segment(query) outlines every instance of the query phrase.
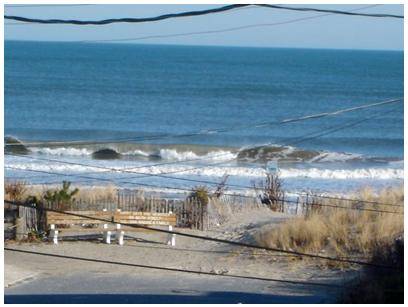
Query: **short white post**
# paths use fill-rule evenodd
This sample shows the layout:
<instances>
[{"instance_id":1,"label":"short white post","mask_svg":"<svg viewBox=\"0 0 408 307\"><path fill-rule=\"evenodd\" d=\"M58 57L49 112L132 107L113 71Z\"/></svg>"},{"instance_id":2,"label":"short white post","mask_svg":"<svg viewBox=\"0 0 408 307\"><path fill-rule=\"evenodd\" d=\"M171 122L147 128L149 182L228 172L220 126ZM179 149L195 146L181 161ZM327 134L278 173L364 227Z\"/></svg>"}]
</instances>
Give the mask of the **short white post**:
<instances>
[{"instance_id":1,"label":"short white post","mask_svg":"<svg viewBox=\"0 0 408 307\"><path fill-rule=\"evenodd\" d=\"M124 231L121 230L121 225L122 224L118 223L116 225L116 232L115 237L119 245L123 245L124 243ZM115 210L119 213L121 212L121 209L119 209Z\"/></svg>"},{"instance_id":2,"label":"short white post","mask_svg":"<svg viewBox=\"0 0 408 307\"><path fill-rule=\"evenodd\" d=\"M175 239L176 235L174 234L169 233L168 236L167 244L171 246L175 246ZM168 228L169 231L173 231L173 229L172 225L169 225Z\"/></svg>"},{"instance_id":3,"label":"short white post","mask_svg":"<svg viewBox=\"0 0 408 307\"><path fill-rule=\"evenodd\" d=\"M50 227L50 240L51 238L53 242L56 246L58 243L58 235L59 231L55 229L55 224L51 224Z\"/></svg>"},{"instance_id":4,"label":"short white post","mask_svg":"<svg viewBox=\"0 0 408 307\"><path fill-rule=\"evenodd\" d=\"M116 224L116 238L117 242L119 245L123 245L124 243L124 231L121 230L121 226L120 224Z\"/></svg>"},{"instance_id":5,"label":"short white post","mask_svg":"<svg viewBox=\"0 0 408 307\"><path fill-rule=\"evenodd\" d=\"M106 230L108 229L108 224L104 224L103 226L104 230L103 235L103 240L106 244L110 244L111 242L111 231Z\"/></svg>"},{"instance_id":6,"label":"short white post","mask_svg":"<svg viewBox=\"0 0 408 307\"><path fill-rule=\"evenodd\" d=\"M176 235L174 234L169 233L168 235L167 244L171 246L175 246L175 239ZM168 228L169 231L173 231L173 229L172 225L169 225ZM172 211L169 211L168 214L171 215L172 213Z\"/></svg>"},{"instance_id":7,"label":"short white post","mask_svg":"<svg viewBox=\"0 0 408 307\"><path fill-rule=\"evenodd\" d=\"M118 240L118 244L122 246L123 244L124 246L124 231L120 231L119 233Z\"/></svg>"},{"instance_id":8,"label":"short white post","mask_svg":"<svg viewBox=\"0 0 408 307\"><path fill-rule=\"evenodd\" d=\"M111 242L111 231L106 230L108 229L108 224L103 224L103 230L104 228L103 235L103 240L106 244L110 244ZM104 207L103 212L105 212L108 210L105 208Z\"/></svg>"}]
</instances>

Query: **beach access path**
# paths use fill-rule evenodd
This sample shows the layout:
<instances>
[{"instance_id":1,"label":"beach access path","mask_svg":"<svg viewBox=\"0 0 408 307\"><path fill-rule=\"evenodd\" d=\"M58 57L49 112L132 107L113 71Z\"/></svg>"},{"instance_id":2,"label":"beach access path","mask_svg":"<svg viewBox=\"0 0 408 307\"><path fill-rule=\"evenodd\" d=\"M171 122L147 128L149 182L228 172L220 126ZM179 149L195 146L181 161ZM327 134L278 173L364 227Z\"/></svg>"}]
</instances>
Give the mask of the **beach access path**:
<instances>
[{"instance_id":1,"label":"beach access path","mask_svg":"<svg viewBox=\"0 0 408 307\"><path fill-rule=\"evenodd\" d=\"M85 240L80 240L76 237L67 238L57 245L46 243L20 243L6 242L6 248L25 250L29 251L128 263L150 266L173 268L216 273L216 276L143 268L135 266L126 266L14 252L5 250L5 303L11 303L206 303L312 303L335 302L340 294L340 289L327 287L228 277L224 275L239 275L288 280L293 280L342 285L346 273L336 270L321 269L314 265L306 265L301 261L290 261L291 256L189 238L178 236L176 248L164 244L166 234L147 232L128 233L124 246L103 244L99 238L90 236ZM205 232L186 229L182 231L231 240L251 242L253 233L264 225L275 224L286 219L286 215L265 210L258 210L234 215L229 221L212 231Z\"/></svg>"}]
</instances>

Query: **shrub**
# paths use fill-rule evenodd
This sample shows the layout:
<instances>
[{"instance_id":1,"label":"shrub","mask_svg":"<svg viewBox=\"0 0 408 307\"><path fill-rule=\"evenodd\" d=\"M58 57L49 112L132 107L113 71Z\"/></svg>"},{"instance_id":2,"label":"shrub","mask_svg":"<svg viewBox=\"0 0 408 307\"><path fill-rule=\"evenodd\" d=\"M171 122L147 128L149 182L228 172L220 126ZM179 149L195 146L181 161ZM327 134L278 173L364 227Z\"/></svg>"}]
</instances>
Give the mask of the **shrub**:
<instances>
[{"instance_id":1,"label":"shrub","mask_svg":"<svg viewBox=\"0 0 408 307\"><path fill-rule=\"evenodd\" d=\"M10 200L11 201L18 201L16 202L22 201L24 197L27 190L26 185L24 182L20 182L16 181L17 182L5 183L5 193L6 199Z\"/></svg>"},{"instance_id":2,"label":"shrub","mask_svg":"<svg viewBox=\"0 0 408 307\"><path fill-rule=\"evenodd\" d=\"M190 199L196 199L200 204L205 206L208 205L209 199L209 192L206 186L198 186L194 188L193 189L193 190L188 197Z\"/></svg>"},{"instance_id":3,"label":"shrub","mask_svg":"<svg viewBox=\"0 0 408 307\"><path fill-rule=\"evenodd\" d=\"M72 191L69 191L71 183L67 181L63 181L62 185L62 189L56 190L47 190L44 195L44 200L45 200L50 203L64 206L69 205L76 199L72 197L80 191L77 188Z\"/></svg>"},{"instance_id":4,"label":"shrub","mask_svg":"<svg viewBox=\"0 0 408 307\"><path fill-rule=\"evenodd\" d=\"M254 186L255 192L257 193L262 203L268 205L271 210L276 211L281 211L284 197L284 192L282 186L282 181L279 176L280 175L274 174L267 174L264 182L259 182L258 187L255 183Z\"/></svg>"},{"instance_id":5,"label":"shrub","mask_svg":"<svg viewBox=\"0 0 408 307\"><path fill-rule=\"evenodd\" d=\"M225 192L227 189L226 183L229 177L229 175L225 174L222 179L220 183L218 184L214 193L213 194L216 198L220 198Z\"/></svg>"}]
</instances>

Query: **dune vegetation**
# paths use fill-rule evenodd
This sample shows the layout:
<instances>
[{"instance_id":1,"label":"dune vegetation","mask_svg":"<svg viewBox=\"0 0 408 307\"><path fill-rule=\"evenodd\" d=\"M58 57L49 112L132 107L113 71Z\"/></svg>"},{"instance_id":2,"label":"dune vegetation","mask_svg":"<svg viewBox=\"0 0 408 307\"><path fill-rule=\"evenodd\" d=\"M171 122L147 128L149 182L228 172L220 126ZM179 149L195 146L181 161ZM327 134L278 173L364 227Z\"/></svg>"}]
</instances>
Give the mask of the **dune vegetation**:
<instances>
[{"instance_id":1,"label":"dune vegetation","mask_svg":"<svg viewBox=\"0 0 408 307\"><path fill-rule=\"evenodd\" d=\"M367 189L360 192L355 198L378 203L360 203L330 199L313 199L311 209L306 215L289 219L277 227L271 228L266 227L260 230L256 237L257 242L261 245L271 247L302 252L315 253L338 257L359 257L366 258L371 256L378 246L387 244L403 233L403 187L383 190L377 195ZM368 209L373 211L363 210Z\"/></svg>"}]
</instances>

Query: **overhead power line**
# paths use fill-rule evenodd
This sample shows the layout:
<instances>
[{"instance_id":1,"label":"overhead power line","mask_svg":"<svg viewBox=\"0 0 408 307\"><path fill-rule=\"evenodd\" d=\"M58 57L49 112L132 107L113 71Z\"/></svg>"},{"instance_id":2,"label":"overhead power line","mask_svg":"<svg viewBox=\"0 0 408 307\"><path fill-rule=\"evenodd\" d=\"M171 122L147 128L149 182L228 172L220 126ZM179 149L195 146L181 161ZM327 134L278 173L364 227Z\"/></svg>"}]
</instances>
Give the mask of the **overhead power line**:
<instances>
[{"instance_id":1,"label":"overhead power line","mask_svg":"<svg viewBox=\"0 0 408 307\"><path fill-rule=\"evenodd\" d=\"M250 248L283 253L302 257L306 257L325 260L354 264L392 269L396 269L391 266L368 262L348 259L325 256L282 249L256 245L256 244L247 243L216 238L175 231L166 230L137 224L121 223L120 224L127 227L144 229L162 233L173 234L190 238L221 243ZM117 223L118 221L95 217L85 215L66 211L49 208L42 208L42 210L63 214L76 217L109 223ZM37 209L35 204L28 204L20 202L5 200L5 203L19 207L23 207Z\"/></svg>"},{"instance_id":2,"label":"overhead power line","mask_svg":"<svg viewBox=\"0 0 408 307\"><path fill-rule=\"evenodd\" d=\"M105 25L115 23L137 23L152 22L169 19L175 18L188 17L199 16L223 12L231 10L238 8L249 6L249 4L233 4L211 9L192 11L178 13L166 14L153 17L139 18L118 18L99 20L74 20L52 19L44 19L30 18L18 16L5 15L4 18L7 19L25 22L48 24L63 24L86 25Z\"/></svg>"},{"instance_id":3,"label":"overhead power line","mask_svg":"<svg viewBox=\"0 0 408 307\"><path fill-rule=\"evenodd\" d=\"M156 174L135 171L134 168L132 170L128 169L120 169L112 167L100 166L86 163L78 162L73 162L56 159L45 158L35 157L31 157L23 155L16 154L6 153L6 155L16 156L28 159L51 162L53 162L70 165L81 166L104 170L112 172L116 172L143 175L135 177L139 179L147 177L156 177L168 179L184 181L191 182L202 183L214 185L218 185L220 183L213 181L203 180L199 180L188 178L183 178L170 176L166 173L162 173ZM329 134L339 130L349 128L375 117L370 116L361 120L343 125L340 127L326 131L314 136L314 138ZM168 172L170 174L185 172L199 169L203 169L209 166L197 166L199 167L188 168L186 169ZM227 186L232 187L244 188L248 189L252 187L240 185L234 185L230 184ZM309 136L298 140L293 144L297 144L303 141L313 139ZM389 111L380 113L380 115L386 114L395 111L393 110ZM131 178L125 178L128 180Z\"/></svg>"},{"instance_id":4,"label":"overhead power line","mask_svg":"<svg viewBox=\"0 0 408 307\"><path fill-rule=\"evenodd\" d=\"M158 140L179 138L194 137L204 135L209 135L253 128L260 128L277 125L281 125L313 119L328 117L356 111L380 106L398 103L404 99L402 98L397 98L393 99L389 99L384 101L373 103L364 104L362 105L325 112L307 115L294 118L289 118L281 120L259 122L254 124L235 125L230 127L200 130L198 131L180 134L160 134L151 136L119 139L96 141L62 141L40 142L29 142L22 145L27 146L42 146L65 145L89 145L119 143L136 141L141 142L143 141ZM11 143L4 142L6 146L21 146L21 144Z\"/></svg>"},{"instance_id":5,"label":"overhead power line","mask_svg":"<svg viewBox=\"0 0 408 307\"><path fill-rule=\"evenodd\" d=\"M222 29L214 30L209 30L192 32L188 32L168 34L147 35L143 36L122 38L108 39L82 40L81 43L102 42L119 42L134 41L164 38L182 37L189 36L209 34L215 34L222 33L231 32L254 28L267 27L277 26L282 25L294 23L307 20L315 19L327 16L334 15L331 13L314 16L310 16L306 17L287 20L279 22L271 23L267 23L253 24ZM379 5L368 5L351 11L356 11L378 6ZM24 25L24 23L14 23L14 25Z\"/></svg>"},{"instance_id":6,"label":"overhead power line","mask_svg":"<svg viewBox=\"0 0 408 307\"><path fill-rule=\"evenodd\" d=\"M291 145L289 146L297 145L303 142L312 140L317 138L323 136L358 125L369 120L371 120L393 112L397 109L392 109L392 110L384 112L385 111L379 112L377 116L371 116L361 119L354 121L349 122L344 125L339 125L323 131L324 132L314 132L310 134L304 135L295 139L295 141L292 141L282 142L286 145ZM165 165L174 164L179 164L184 162L201 161L216 157L219 158L228 155L232 153L238 154L241 150L241 149L237 150L234 150L227 153L221 153L208 158L206 157L184 160L151 164L134 167L126 168L122 170L134 170L143 168L154 167ZM220 162L204 165L206 166L201 166L166 172L161 172L160 175L165 175L178 173L189 172L194 170L207 168L216 165L225 163L231 161L235 160L235 158L232 159L224 160ZM269 146L274 144L274 142L263 144L254 144L246 147L246 149L252 148ZM124 177L124 179L143 178L150 176L150 174L146 176ZM86 174L101 173L99 172L90 172ZM371 202L374 203L379 204L381 203L375 202ZM386 204L392 206L392 204Z\"/></svg>"},{"instance_id":7,"label":"overhead power line","mask_svg":"<svg viewBox=\"0 0 408 307\"><path fill-rule=\"evenodd\" d=\"M34 157L29 157L24 155L12 154L7 155L22 157L28 159L51 162L73 165L77 165L105 170L109 172L132 173L138 174L142 176L123 177L111 180L116 183L119 181L133 179L139 179L147 177L157 177L183 181L201 183L214 185L218 185L219 182L204 180L197 180L195 179L167 176L169 174L180 173L199 169L203 169L224 162L220 162L210 165L201 166L179 170L168 172L164 172L157 174L138 172L133 170L141 167L136 167L125 169L110 168L101 166L97 166L90 164L76 162L72 162L54 159ZM298 144L304 140L308 140L344 129L356 126L356 125L371 119L378 118L378 117L395 111L395 108L385 112L380 112L375 116L371 116L355 121L347 123L344 125L337 126L317 134L315 132L313 136L308 135L298 139L290 145ZM385 204L377 202L367 202L360 200L353 200L363 203L401 207L401 206L393 204ZM232 184L228 184L225 186L243 189L251 189L254 187ZM320 196L315 196L318 198L339 199L339 198ZM89 177L93 180L97 180L97 178ZM296 194L301 195L301 193L293 193ZM78 175L74 175L75 177L79 177ZM344 201L347 199L340 199ZM351 199L347 200L351 202Z\"/></svg>"},{"instance_id":8,"label":"overhead power line","mask_svg":"<svg viewBox=\"0 0 408 307\"><path fill-rule=\"evenodd\" d=\"M5 5L5 8L32 8L55 7L62 7L60 8L67 7L74 7L89 6L96 5L94 4L43 4L27 5L24 4L20 5Z\"/></svg>"},{"instance_id":9,"label":"overhead power line","mask_svg":"<svg viewBox=\"0 0 408 307\"><path fill-rule=\"evenodd\" d=\"M168 176L168 174L180 173L200 169L204 169L214 165L209 165L201 166L179 170L168 172L164 172L157 174L148 173L135 171L136 167L129 169L120 169L78 162L73 162L56 159L32 157L16 154L5 154L7 155L16 156L28 159L58 163L99 169L108 171L109 172L115 172L137 174L142 176L139 176L119 178L119 182L122 178L127 180L135 178L139 179L147 177L156 177L182 181L192 182L204 184L217 185L220 183L218 182L205 180L201 180ZM395 111L393 108L392 110L379 112L376 116L371 116L351 122L349 122L344 125L340 125L317 134L315 132L311 137L310 135L304 136L291 143L290 145L298 144L306 140L308 140L332 133L337 131L355 126L364 122ZM254 188L248 186L231 184L227 184L226 187L231 187L247 189ZM113 181L117 182L118 178ZM393 204L389 204L390 206L394 206Z\"/></svg>"},{"instance_id":10,"label":"overhead power line","mask_svg":"<svg viewBox=\"0 0 408 307\"><path fill-rule=\"evenodd\" d=\"M100 178L88 176L72 174L66 174L55 172L49 171L37 170L29 168L18 168L9 166L5 166L5 169L8 169L24 171L47 174L65 176L63 177L68 177L83 178L91 180L113 183L117 182L113 179L105 178ZM120 182L125 184L129 184L147 187L152 188L156 188L172 190L180 191L185 192L195 192L194 188L186 188L153 184L130 181L121 180ZM373 209L369 208L351 207L340 206L336 205L324 204L319 204L319 206L326 207L336 208L348 210L361 211L365 211L379 213L394 214L403 215L403 212L390 211L386 210ZM239 194L223 193L223 195L237 197L241 197L251 199L255 199L255 197L243 194ZM277 201L283 201L286 203L298 204L298 202L294 200L284 199L277 199ZM206 181L202 181L194 180L198 182L206 183ZM365 201L359 201L362 203Z\"/></svg>"},{"instance_id":11,"label":"overhead power line","mask_svg":"<svg viewBox=\"0 0 408 307\"><path fill-rule=\"evenodd\" d=\"M86 40L78 41L82 43L101 42L118 42L135 41L162 38L182 37L189 36L208 34L214 34L230 32L238 31L247 29L265 27L269 27L289 24L307 20L315 19L327 16L334 15L331 13L326 14L322 14L315 16L310 16L306 17L287 20L279 22L271 23L267 23L253 24L234 27L215 30L209 30L192 32L188 32L168 34L147 35L143 36L122 38L108 39L104 39ZM373 7L380 6L376 4L377 5L370 5L359 8L351 11L357 11L367 9ZM14 25L24 25L24 23L14 23Z\"/></svg>"},{"instance_id":12,"label":"overhead power line","mask_svg":"<svg viewBox=\"0 0 408 307\"><path fill-rule=\"evenodd\" d=\"M306 12L304 11L313 12L319 12L335 14L354 16L368 17L385 18L389 17L392 18L404 18L404 16L400 15L388 14L378 13L380 14L364 13L357 13L349 11L336 10L322 9L306 7L292 7L279 5L265 4L258 4L258 6L275 9L279 9Z\"/></svg>"},{"instance_id":13,"label":"overhead power line","mask_svg":"<svg viewBox=\"0 0 408 307\"><path fill-rule=\"evenodd\" d=\"M289 194L300 196L307 196L320 199L327 199L343 201L352 202L362 204L369 204L381 206L398 207L403 207L403 205L379 202L380 201L372 201L353 198L342 197L338 196L322 195L316 194L312 192L290 192ZM22 180L36 178L47 178L51 175L55 175L68 176L57 172L50 174L37 175L29 176L14 176L9 178L12 180ZM112 179L112 182L116 183L121 182L124 180L143 178L148 176L132 176L130 177L123 177ZM92 176L92 179L76 180L75 179L74 183L88 182L98 180L100 179ZM54 181L43 182L36 183L41 185L60 184L61 182L59 179L58 181L54 180ZM79 175L79 176L93 174L99 174L102 172L86 172ZM236 187L234 186L245 187L241 185L236 185L226 184L225 187ZM171 172L172 173L178 173L190 171L190 168L185 170ZM17 168L11 168L10 169L23 171L27 169ZM162 174L170 174L170 172L159 173ZM104 173L108 173L111 171L106 171ZM31 169L28 171L36 171ZM77 176L77 175L72 174L72 176Z\"/></svg>"},{"instance_id":14,"label":"overhead power line","mask_svg":"<svg viewBox=\"0 0 408 307\"><path fill-rule=\"evenodd\" d=\"M166 14L153 17L137 18L117 18L98 20L76 20L54 19L47 19L31 18L19 16L5 15L3 18L23 22L47 24L62 24L85 25L104 25L116 23L134 23L155 22L157 21L175 18L199 16L223 12L252 5L250 4L234 4L232 5L227 5L222 7L204 10L191 11L178 13ZM386 17L391 18L405 18L401 15L387 14L379 14L359 13L347 11L321 9L305 7L295 7L276 5L264 4L256 6L266 7L265 8L289 10L296 11L308 11L355 16L367 17L384 18Z\"/></svg>"}]
</instances>

